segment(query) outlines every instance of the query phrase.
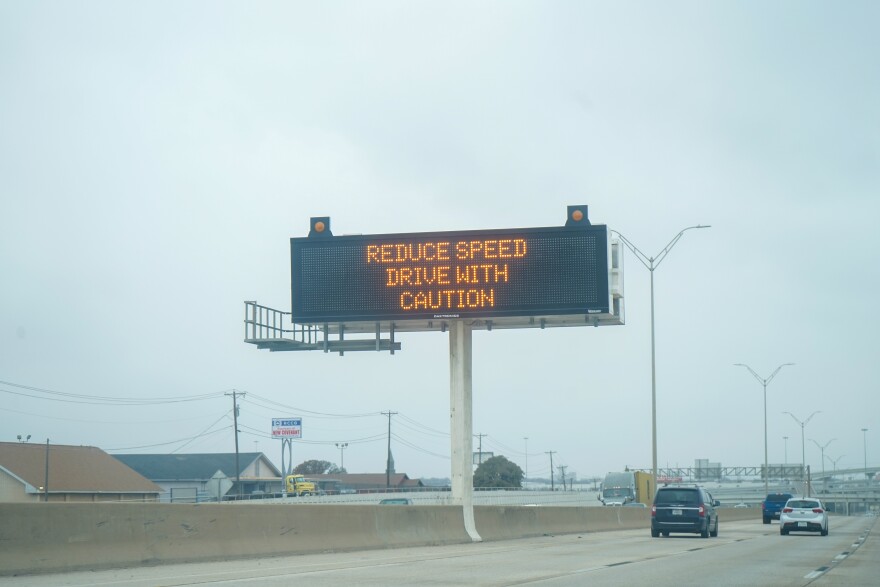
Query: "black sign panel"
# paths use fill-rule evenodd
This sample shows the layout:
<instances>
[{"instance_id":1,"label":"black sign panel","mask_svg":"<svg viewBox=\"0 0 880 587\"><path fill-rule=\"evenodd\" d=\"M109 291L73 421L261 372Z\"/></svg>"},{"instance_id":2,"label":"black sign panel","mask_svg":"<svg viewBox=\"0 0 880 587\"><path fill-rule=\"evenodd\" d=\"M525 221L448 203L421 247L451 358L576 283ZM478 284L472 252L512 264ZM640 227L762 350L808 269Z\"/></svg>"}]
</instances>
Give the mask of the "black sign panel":
<instances>
[{"instance_id":1,"label":"black sign panel","mask_svg":"<svg viewBox=\"0 0 880 587\"><path fill-rule=\"evenodd\" d=\"M591 314L609 313L607 229L603 224L573 228L560 227L424 233L293 238L291 244L292 286L292 316L295 323L344 322L365 321Z\"/></svg>"}]
</instances>

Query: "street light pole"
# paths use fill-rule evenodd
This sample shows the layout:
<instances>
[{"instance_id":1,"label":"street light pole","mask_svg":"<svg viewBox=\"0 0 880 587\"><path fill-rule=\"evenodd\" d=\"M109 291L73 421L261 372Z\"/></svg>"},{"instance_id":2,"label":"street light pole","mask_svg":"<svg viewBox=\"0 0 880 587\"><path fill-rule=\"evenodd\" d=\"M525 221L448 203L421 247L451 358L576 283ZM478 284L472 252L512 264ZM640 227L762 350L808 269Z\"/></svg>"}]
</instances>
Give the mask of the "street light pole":
<instances>
[{"instance_id":1,"label":"street light pole","mask_svg":"<svg viewBox=\"0 0 880 587\"><path fill-rule=\"evenodd\" d=\"M833 477L836 477L836 466L838 461L846 455L841 455L834 459L829 456L825 457L832 462L833 466Z\"/></svg>"},{"instance_id":2,"label":"street light pole","mask_svg":"<svg viewBox=\"0 0 880 587\"><path fill-rule=\"evenodd\" d=\"M866 482L866 486L869 486L870 484L868 475L866 451L866 432L869 430L866 428L862 428L861 430L863 433L864 467L865 478Z\"/></svg>"},{"instance_id":3,"label":"street light pole","mask_svg":"<svg viewBox=\"0 0 880 587\"><path fill-rule=\"evenodd\" d=\"M615 230L610 231L617 235L624 244L649 271L650 275L651 352L652 406L652 473L655 488L657 480L657 435L656 412L656 371L654 293L654 271L668 254L686 231L694 229L709 228L709 225L697 225L682 229L656 256L652 257L647 256L632 243L622 234Z\"/></svg>"},{"instance_id":4,"label":"street light pole","mask_svg":"<svg viewBox=\"0 0 880 587\"><path fill-rule=\"evenodd\" d=\"M803 421L799 419L790 412L785 412L788 414L800 425L802 432L802 476L804 479L806 487L806 496L810 497L809 484L805 478L806 476L805 447L804 431L805 425L817 414L822 412L820 411L816 411Z\"/></svg>"},{"instance_id":5,"label":"street light pole","mask_svg":"<svg viewBox=\"0 0 880 587\"><path fill-rule=\"evenodd\" d=\"M752 368L745 364L738 363L733 366L739 366L747 369L763 387L764 417L764 490L765 496L768 492L768 480L769 476L768 453L767 426L767 386L784 366L791 366L795 363L785 363L778 366L768 378L761 378Z\"/></svg>"},{"instance_id":6,"label":"street light pole","mask_svg":"<svg viewBox=\"0 0 880 587\"><path fill-rule=\"evenodd\" d=\"M340 449L340 468L343 472L345 470L344 465L344 450L348 445L347 441L346 443L336 443L336 447Z\"/></svg>"},{"instance_id":7,"label":"street light pole","mask_svg":"<svg viewBox=\"0 0 880 587\"><path fill-rule=\"evenodd\" d=\"M524 481L526 481L528 477L528 437L524 437L525 445L525 470Z\"/></svg>"},{"instance_id":8,"label":"street light pole","mask_svg":"<svg viewBox=\"0 0 880 587\"><path fill-rule=\"evenodd\" d=\"M822 458L822 471L823 485L827 486L827 481L825 475L825 464L824 466L825 458L824 451L827 446L837 438L833 438L823 445L820 445L815 439L810 439L820 449Z\"/></svg>"},{"instance_id":9,"label":"street light pole","mask_svg":"<svg viewBox=\"0 0 880 587\"><path fill-rule=\"evenodd\" d=\"M789 437L787 436L783 436L785 447L785 451L784 453L785 457L784 464L787 469L787 441Z\"/></svg>"}]
</instances>

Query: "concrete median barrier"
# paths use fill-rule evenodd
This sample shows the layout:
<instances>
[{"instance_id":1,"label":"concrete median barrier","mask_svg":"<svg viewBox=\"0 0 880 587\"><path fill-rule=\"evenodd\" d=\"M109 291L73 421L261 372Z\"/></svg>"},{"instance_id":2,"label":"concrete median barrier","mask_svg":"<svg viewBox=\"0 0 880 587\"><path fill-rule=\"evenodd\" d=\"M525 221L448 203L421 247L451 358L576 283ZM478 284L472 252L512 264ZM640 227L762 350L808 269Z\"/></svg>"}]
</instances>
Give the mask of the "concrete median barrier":
<instances>
[{"instance_id":1,"label":"concrete median barrier","mask_svg":"<svg viewBox=\"0 0 880 587\"><path fill-rule=\"evenodd\" d=\"M304 505L188 504L35 503L31 504L0 504L0 576L91 569L339 551L464 543L470 542L460 506ZM554 534L649 528L650 510L637 508L492 506L476 506L475 523L483 540L490 541ZM720 521L761 517L759 510L721 510Z\"/></svg>"},{"instance_id":2,"label":"concrete median barrier","mask_svg":"<svg viewBox=\"0 0 880 587\"><path fill-rule=\"evenodd\" d=\"M581 508L540 506L536 507L520 506L500 507L483 506L475 508L475 520L478 531L484 540L500 540L549 534L561 534L643 528L647 528L650 523L650 510L642 508L598 507Z\"/></svg>"},{"instance_id":3,"label":"concrete median barrier","mask_svg":"<svg viewBox=\"0 0 880 587\"><path fill-rule=\"evenodd\" d=\"M3 575L237 558L420 545L434 545L469 542L460 508L449 506L271 506L215 504L49 504L0 504L0 571Z\"/></svg>"}]
</instances>

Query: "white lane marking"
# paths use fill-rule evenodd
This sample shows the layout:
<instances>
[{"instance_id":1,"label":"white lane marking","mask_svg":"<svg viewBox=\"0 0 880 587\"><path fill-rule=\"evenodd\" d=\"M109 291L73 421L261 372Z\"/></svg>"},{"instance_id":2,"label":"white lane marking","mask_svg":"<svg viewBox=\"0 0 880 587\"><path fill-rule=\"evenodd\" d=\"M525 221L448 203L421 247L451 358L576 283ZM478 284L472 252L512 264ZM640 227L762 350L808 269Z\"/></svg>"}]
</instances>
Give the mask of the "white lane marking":
<instances>
[{"instance_id":1,"label":"white lane marking","mask_svg":"<svg viewBox=\"0 0 880 587\"><path fill-rule=\"evenodd\" d=\"M839 554L841 555L837 555L834 560L839 561L844 559L847 558L848 555L844 554Z\"/></svg>"},{"instance_id":2,"label":"white lane marking","mask_svg":"<svg viewBox=\"0 0 880 587\"><path fill-rule=\"evenodd\" d=\"M823 571L814 571L804 576L806 577L803 578L808 579L814 579L820 576L825 572Z\"/></svg>"}]
</instances>

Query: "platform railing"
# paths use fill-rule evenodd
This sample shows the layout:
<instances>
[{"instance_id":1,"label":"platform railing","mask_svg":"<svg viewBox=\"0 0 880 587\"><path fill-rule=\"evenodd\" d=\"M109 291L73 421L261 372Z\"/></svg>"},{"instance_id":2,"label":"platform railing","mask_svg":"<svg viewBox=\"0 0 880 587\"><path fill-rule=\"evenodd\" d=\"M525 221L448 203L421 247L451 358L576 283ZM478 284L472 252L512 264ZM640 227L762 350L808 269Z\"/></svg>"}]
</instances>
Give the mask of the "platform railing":
<instances>
[{"instance_id":1,"label":"platform railing","mask_svg":"<svg viewBox=\"0 0 880 587\"><path fill-rule=\"evenodd\" d=\"M293 324L290 318L291 313L282 311L258 304L256 301L245 301L245 341L252 341L282 339L308 344L318 343L319 337L319 329L313 326ZM285 324L292 325L285 329Z\"/></svg>"}]
</instances>

